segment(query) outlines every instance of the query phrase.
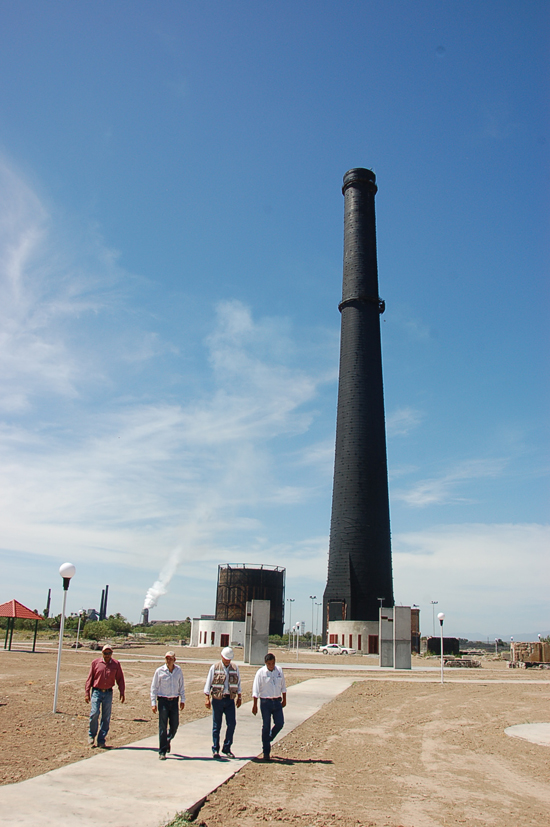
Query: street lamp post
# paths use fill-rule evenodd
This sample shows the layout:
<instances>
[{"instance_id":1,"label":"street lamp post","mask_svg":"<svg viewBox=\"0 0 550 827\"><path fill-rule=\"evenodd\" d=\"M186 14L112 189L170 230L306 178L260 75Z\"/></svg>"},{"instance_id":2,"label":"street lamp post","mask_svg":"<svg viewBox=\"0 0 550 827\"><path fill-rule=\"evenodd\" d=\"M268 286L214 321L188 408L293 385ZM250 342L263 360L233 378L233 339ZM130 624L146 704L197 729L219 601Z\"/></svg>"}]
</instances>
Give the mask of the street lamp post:
<instances>
[{"instance_id":1,"label":"street lamp post","mask_svg":"<svg viewBox=\"0 0 550 827\"><path fill-rule=\"evenodd\" d=\"M320 608L322 605L322 603L315 603L316 608L317 606L316 617L316 622L315 626L316 632L316 639L319 635L319 612Z\"/></svg>"},{"instance_id":2,"label":"street lamp post","mask_svg":"<svg viewBox=\"0 0 550 827\"><path fill-rule=\"evenodd\" d=\"M85 613L85 609L81 609L78 614L79 615L77 633L75 648L76 651L78 651L79 643L79 638L82 618Z\"/></svg>"},{"instance_id":3,"label":"street lamp post","mask_svg":"<svg viewBox=\"0 0 550 827\"><path fill-rule=\"evenodd\" d=\"M432 601L434 600L430 601L432 606L432 610L433 630L433 637L435 637L435 607L438 603L438 601Z\"/></svg>"},{"instance_id":4,"label":"street lamp post","mask_svg":"<svg viewBox=\"0 0 550 827\"><path fill-rule=\"evenodd\" d=\"M312 614L311 635L311 649L313 650L313 636L314 614L314 601L316 600L317 596L315 595L311 595L309 596L312 601L311 608L312 606Z\"/></svg>"},{"instance_id":5,"label":"street lamp post","mask_svg":"<svg viewBox=\"0 0 550 827\"><path fill-rule=\"evenodd\" d=\"M55 687L54 695L53 712L56 713L57 709L57 703L60 668L64 627L65 613L67 592L69 587L71 578L74 576L76 570L74 565L70 563L65 563L60 566L59 573L63 579L63 600L60 627L58 654Z\"/></svg>"},{"instance_id":6,"label":"street lamp post","mask_svg":"<svg viewBox=\"0 0 550 827\"><path fill-rule=\"evenodd\" d=\"M287 598L287 602L289 605L289 620L288 624L289 636L289 643L291 639L291 633L292 625L291 621L292 609L292 603L295 602L295 599L289 598ZM293 646L289 646L290 649Z\"/></svg>"},{"instance_id":7,"label":"street lamp post","mask_svg":"<svg viewBox=\"0 0 550 827\"><path fill-rule=\"evenodd\" d=\"M511 663L515 663L515 654L514 650L513 645L514 638L512 636L510 639L510 659Z\"/></svg>"},{"instance_id":8,"label":"street lamp post","mask_svg":"<svg viewBox=\"0 0 550 827\"><path fill-rule=\"evenodd\" d=\"M495 638L495 655L498 656L498 640L499 639Z\"/></svg>"},{"instance_id":9,"label":"street lamp post","mask_svg":"<svg viewBox=\"0 0 550 827\"><path fill-rule=\"evenodd\" d=\"M443 641L443 623L446 615L442 612L438 614L438 619L440 623L440 645L441 667L441 684L445 683L444 682L444 664Z\"/></svg>"}]
</instances>

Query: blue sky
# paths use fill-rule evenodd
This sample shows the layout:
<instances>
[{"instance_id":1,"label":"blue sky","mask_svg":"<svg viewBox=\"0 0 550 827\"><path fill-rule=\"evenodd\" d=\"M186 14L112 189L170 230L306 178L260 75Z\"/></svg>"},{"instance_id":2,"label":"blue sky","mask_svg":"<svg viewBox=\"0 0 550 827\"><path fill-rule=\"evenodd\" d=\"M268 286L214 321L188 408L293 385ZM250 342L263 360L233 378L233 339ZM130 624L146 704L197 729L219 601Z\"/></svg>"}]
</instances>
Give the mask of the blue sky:
<instances>
[{"instance_id":1,"label":"blue sky","mask_svg":"<svg viewBox=\"0 0 550 827\"><path fill-rule=\"evenodd\" d=\"M162 2L3 2L0 6L0 382L1 602L14 598L41 610L52 587L54 612L61 609L59 565L69 559L78 569L69 592L68 611L97 606L105 583L110 585L109 608L137 621L148 590L159 580L168 583L151 617L174 618L213 612L218 563L262 563L287 567L287 597L294 598L292 617L311 625L311 595L322 597L326 576L335 428L343 238L342 174L362 165L375 170L380 293L387 303L382 327L395 590L397 603L421 605L422 632L432 633L432 599L447 615L446 632L457 635L516 636L549 631L548 362L549 73L550 9L546 2Z\"/></svg>"}]
</instances>

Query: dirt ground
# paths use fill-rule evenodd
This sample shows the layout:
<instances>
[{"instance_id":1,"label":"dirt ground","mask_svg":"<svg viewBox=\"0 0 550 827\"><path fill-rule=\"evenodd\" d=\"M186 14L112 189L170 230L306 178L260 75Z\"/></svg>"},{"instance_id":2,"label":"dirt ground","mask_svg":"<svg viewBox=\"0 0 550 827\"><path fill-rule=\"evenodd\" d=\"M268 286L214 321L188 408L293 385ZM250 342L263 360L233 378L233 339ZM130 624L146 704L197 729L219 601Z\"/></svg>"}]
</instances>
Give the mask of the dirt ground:
<instances>
[{"instance_id":1,"label":"dirt ground","mask_svg":"<svg viewBox=\"0 0 550 827\"><path fill-rule=\"evenodd\" d=\"M441 827L448 825L490 825L496 827L547 827L550 822L550 748L506 736L503 729L514 724L550 721L550 677L547 672L507 669L504 663L487 659L480 670L447 670L443 687L437 673L353 673L355 684L275 745L271 764L251 763L209 797L196 820L208 827L248 827L262 823L291 824L300 827ZM25 647L14 643L13 652L0 651L0 784L10 784L90 756L87 735L88 706L84 702L83 688L90 661L99 654L86 650L63 652L57 715L52 712L56 662L54 644L40 644L38 653L16 651ZM120 746L157 733L157 719L151 714L148 691L153 671L163 661L164 647L116 649L114 657L122 661L127 683L127 703L114 702L109 745ZM181 724L206 714L202 691L212 652L186 648L175 648L185 674L187 701ZM326 656L303 653L301 662L362 665L369 661L359 656L326 660ZM318 671L289 670L285 673L289 684L321 675ZM255 667L242 667L244 701L249 700ZM186 663L186 658L204 658L205 664ZM292 660L288 652L280 652L279 661ZM238 729L234 748L238 751Z\"/></svg>"}]
</instances>

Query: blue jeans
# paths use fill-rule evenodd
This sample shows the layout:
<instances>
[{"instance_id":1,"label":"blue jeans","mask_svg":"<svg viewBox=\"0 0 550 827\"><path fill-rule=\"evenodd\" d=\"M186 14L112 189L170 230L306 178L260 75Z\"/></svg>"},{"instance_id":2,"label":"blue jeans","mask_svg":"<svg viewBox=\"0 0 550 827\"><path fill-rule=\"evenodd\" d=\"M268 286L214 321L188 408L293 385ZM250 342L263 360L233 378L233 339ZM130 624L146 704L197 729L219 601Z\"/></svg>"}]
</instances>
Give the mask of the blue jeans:
<instances>
[{"instance_id":1,"label":"blue jeans","mask_svg":"<svg viewBox=\"0 0 550 827\"><path fill-rule=\"evenodd\" d=\"M235 701L227 696L218 699L212 698L211 701L212 706L213 722L212 731L213 745L212 752L219 753L221 728L224 714L226 719L226 731L222 751L226 751L230 750L233 740L234 733L236 725L236 716Z\"/></svg>"},{"instance_id":2,"label":"blue jeans","mask_svg":"<svg viewBox=\"0 0 550 827\"><path fill-rule=\"evenodd\" d=\"M170 751L170 742L175 737L179 724L179 697L173 698L158 697L157 700L159 720L159 754L165 754Z\"/></svg>"},{"instance_id":3,"label":"blue jeans","mask_svg":"<svg viewBox=\"0 0 550 827\"><path fill-rule=\"evenodd\" d=\"M100 690L94 687L91 694L91 706L89 724L89 736L94 739L97 733L97 745L104 744L107 734L109 730L112 706L112 689L106 690ZM98 724L101 713L101 724L98 734Z\"/></svg>"},{"instance_id":4,"label":"blue jeans","mask_svg":"<svg viewBox=\"0 0 550 827\"><path fill-rule=\"evenodd\" d=\"M264 757L269 757L271 749L271 743L284 726L284 718L282 704L282 699L260 698L260 709L262 717L262 742ZM273 727L271 727L271 720L273 717Z\"/></svg>"}]
</instances>

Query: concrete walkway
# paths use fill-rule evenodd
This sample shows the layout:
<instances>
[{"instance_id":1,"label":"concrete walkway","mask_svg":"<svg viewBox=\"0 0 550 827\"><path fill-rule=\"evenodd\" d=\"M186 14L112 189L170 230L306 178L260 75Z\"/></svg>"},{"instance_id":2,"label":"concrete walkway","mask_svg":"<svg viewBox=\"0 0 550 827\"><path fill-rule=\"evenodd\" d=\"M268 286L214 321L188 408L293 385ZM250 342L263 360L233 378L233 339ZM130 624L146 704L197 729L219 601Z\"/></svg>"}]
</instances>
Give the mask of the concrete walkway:
<instances>
[{"instance_id":1,"label":"concrete walkway","mask_svg":"<svg viewBox=\"0 0 550 827\"><path fill-rule=\"evenodd\" d=\"M181 726L172 744L172 751L165 761L158 761L158 736L150 737L121 748L95 754L90 758L13 785L0 787L0 820L3 827L106 827L162 827L178 813L190 809L227 780L252 759L261 754L261 716L252 717L250 701L239 709L233 748L238 759L213 760L211 756L211 717L202 718ZM278 741L352 684L353 678L313 678L289 688L285 713L285 726Z\"/></svg>"},{"instance_id":2,"label":"concrete walkway","mask_svg":"<svg viewBox=\"0 0 550 827\"><path fill-rule=\"evenodd\" d=\"M523 739L542 746L550 746L550 723L532 723L530 724L523 724L510 726L504 730L506 735Z\"/></svg>"}]
</instances>

